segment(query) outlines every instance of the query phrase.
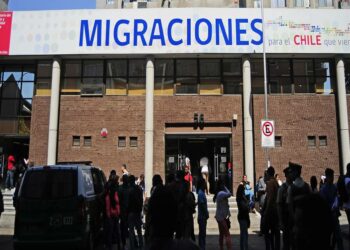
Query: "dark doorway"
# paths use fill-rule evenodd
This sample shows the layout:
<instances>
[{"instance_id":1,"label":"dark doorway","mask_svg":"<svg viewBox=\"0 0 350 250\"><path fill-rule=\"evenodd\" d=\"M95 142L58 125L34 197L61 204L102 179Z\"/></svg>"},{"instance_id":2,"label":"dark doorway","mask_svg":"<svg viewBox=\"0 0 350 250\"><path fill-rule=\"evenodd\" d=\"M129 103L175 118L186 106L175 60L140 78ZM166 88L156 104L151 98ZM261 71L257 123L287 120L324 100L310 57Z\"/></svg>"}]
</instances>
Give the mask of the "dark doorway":
<instances>
[{"instance_id":1,"label":"dark doorway","mask_svg":"<svg viewBox=\"0 0 350 250\"><path fill-rule=\"evenodd\" d=\"M166 174L175 174L177 170L183 170L185 163L185 158L188 157L191 163L191 171L194 181L194 186L196 186L196 181L201 175L201 160L204 156L208 158L210 192L213 193L215 190L215 181L220 178L224 180L227 186L231 189L232 185L232 171L229 176L228 167L229 162L232 162L231 151L231 135L219 135L203 134L197 135L166 135L165 142L165 169Z\"/></svg>"}]
</instances>

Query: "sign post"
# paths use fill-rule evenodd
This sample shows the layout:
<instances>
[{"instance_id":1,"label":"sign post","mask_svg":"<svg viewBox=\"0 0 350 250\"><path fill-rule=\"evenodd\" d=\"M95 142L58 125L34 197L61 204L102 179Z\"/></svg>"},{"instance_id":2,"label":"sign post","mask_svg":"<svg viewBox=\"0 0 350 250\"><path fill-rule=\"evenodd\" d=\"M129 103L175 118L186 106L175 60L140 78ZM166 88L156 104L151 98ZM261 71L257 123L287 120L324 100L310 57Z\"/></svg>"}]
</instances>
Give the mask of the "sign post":
<instances>
[{"instance_id":1,"label":"sign post","mask_svg":"<svg viewBox=\"0 0 350 250\"><path fill-rule=\"evenodd\" d=\"M264 148L274 148L275 146L275 130L274 121L272 120L261 120L261 124L262 146Z\"/></svg>"}]
</instances>

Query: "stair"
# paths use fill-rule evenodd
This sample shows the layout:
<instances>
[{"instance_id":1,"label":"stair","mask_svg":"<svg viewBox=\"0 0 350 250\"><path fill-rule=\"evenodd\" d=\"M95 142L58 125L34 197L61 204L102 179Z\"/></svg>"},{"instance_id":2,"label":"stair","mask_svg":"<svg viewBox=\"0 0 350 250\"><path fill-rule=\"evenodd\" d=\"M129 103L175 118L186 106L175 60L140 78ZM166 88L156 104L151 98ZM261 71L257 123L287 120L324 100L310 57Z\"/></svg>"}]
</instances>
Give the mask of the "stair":
<instances>
[{"instance_id":1,"label":"stair","mask_svg":"<svg viewBox=\"0 0 350 250\"><path fill-rule=\"evenodd\" d=\"M0 222L0 228L13 228L14 226L15 213L15 209L13 206L13 194L15 190L15 189L10 190L12 191L6 190L7 191L3 190L2 191L4 202L4 211L1 215Z\"/></svg>"}]
</instances>

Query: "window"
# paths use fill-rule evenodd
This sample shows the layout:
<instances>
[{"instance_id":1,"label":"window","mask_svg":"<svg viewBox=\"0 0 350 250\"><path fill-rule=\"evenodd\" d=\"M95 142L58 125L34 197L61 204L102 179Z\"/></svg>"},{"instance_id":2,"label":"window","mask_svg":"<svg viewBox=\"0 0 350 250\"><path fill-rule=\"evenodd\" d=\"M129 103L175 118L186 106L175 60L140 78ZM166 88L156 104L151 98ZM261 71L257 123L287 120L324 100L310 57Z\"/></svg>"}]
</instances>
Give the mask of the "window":
<instances>
[{"instance_id":1,"label":"window","mask_svg":"<svg viewBox=\"0 0 350 250\"><path fill-rule=\"evenodd\" d=\"M173 95L174 93L174 60L170 59L158 59L160 60L155 60L155 76L154 91L155 95Z\"/></svg>"},{"instance_id":2,"label":"window","mask_svg":"<svg viewBox=\"0 0 350 250\"><path fill-rule=\"evenodd\" d=\"M29 135L30 131L32 103L32 100L34 93L36 65L32 64L25 64L21 65L0 65L0 133L5 134L25 135Z\"/></svg>"},{"instance_id":3,"label":"window","mask_svg":"<svg viewBox=\"0 0 350 250\"><path fill-rule=\"evenodd\" d=\"M90 136L84 136L84 146L87 147L91 147L92 145L92 137Z\"/></svg>"},{"instance_id":4,"label":"window","mask_svg":"<svg viewBox=\"0 0 350 250\"><path fill-rule=\"evenodd\" d=\"M282 147L282 137L280 136L275 136L275 147Z\"/></svg>"},{"instance_id":5,"label":"window","mask_svg":"<svg viewBox=\"0 0 350 250\"><path fill-rule=\"evenodd\" d=\"M73 136L72 145L73 146L80 146L80 136Z\"/></svg>"},{"instance_id":6,"label":"window","mask_svg":"<svg viewBox=\"0 0 350 250\"><path fill-rule=\"evenodd\" d=\"M37 63L37 68L36 87L35 94L38 96L50 96L51 92L51 82L52 66L52 62L48 61L41 61Z\"/></svg>"},{"instance_id":7,"label":"window","mask_svg":"<svg viewBox=\"0 0 350 250\"><path fill-rule=\"evenodd\" d=\"M309 136L307 137L308 141L308 147L316 147L316 136Z\"/></svg>"},{"instance_id":8,"label":"window","mask_svg":"<svg viewBox=\"0 0 350 250\"><path fill-rule=\"evenodd\" d=\"M252 89L252 93L255 94L264 94L264 77L263 60L261 59L252 59L250 63L251 63L251 73Z\"/></svg>"},{"instance_id":9,"label":"window","mask_svg":"<svg viewBox=\"0 0 350 250\"><path fill-rule=\"evenodd\" d=\"M83 169L82 171L83 175L84 187L87 195L93 195L94 193L94 187L93 180L90 169Z\"/></svg>"},{"instance_id":10,"label":"window","mask_svg":"<svg viewBox=\"0 0 350 250\"><path fill-rule=\"evenodd\" d=\"M328 145L327 142L327 136L319 136L319 144L322 148L322 145L324 147Z\"/></svg>"},{"instance_id":11,"label":"window","mask_svg":"<svg viewBox=\"0 0 350 250\"><path fill-rule=\"evenodd\" d=\"M271 0L271 8L281 8L286 7L286 4L285 0Z\"/></svg>"},{"instance_id":12,"label":"window","mask_svg":"<svg viewBox=\"0 0 350 250\"><path fill-rule=\"evenodd\" d=\"M126 95L127 93L127 60L123 59L125 60L108 60L106 64L106 78L106 94L109 95Z\"/></svg>"},{"instance_id":13,"label":"window","mask_svg":"<svg viewBox=\"0 0 350 250\"><path fill-rule=\"evenodd\" d=\"M87 60L83 61L83 75L81 89L81 94L86 95L103 95L104 93L103 70L103 60Z\"/></svg>"},{"instance_id":14,"label":"window","mask_svg":"<svg viewBox=\"0 0 350 250\"><path fill-rule=\"evenodd\" d=\"M146 91L145 89L146 87L145 80L146 74L146 70L145 65L146 67L146 61L143 59L130 59L129 62L128 89L128 94L131 95L145 95Z\"/></svg>"},{"instance_id":15,"label":"window","mask_svg":"<svg viewBox=\"0 0 350 250\"><path fill-rule=\"evenodd\" d=\"M126 147L126 137L125 136L122 136L118 137L118 147Z\"/></svg>"},{"instance_id":16,"label":"window","mask_svg":"<svg viewBox=\"0 0 350 250\"><path fill-rule=\"evenodd\" d=\"M333 64L331 61L327 60L318 59L316 60L315 61L315 77L316 93L321 94L332 94L334 91L334 81Z\"/></svg>"},{"instance_id":17,"label":"window","mask_svg":"<svg viewBox=\"0 0 350 250\"><path fill-rule=\"evenodd\" d=\"M345 68L345 79L346 91L348 95L350 92L350 59L346 60L344 60Z\"/></svg>"},{"instance_id":18,"label":"window","mask_svg":"<svg viewBox=\"0 0 350 250\"><path fill-rule=\"evenodd\" d=\"M222 93L221 82L221 60L219 59L200 59L199 62L200 78L199 93L203 95L221 95Z\"/></svg>"},{"instance_id":19,"label":"window","mask_svg":"<svg viewBox=\"0 0 350 250\"><path fill-rule=\"evenodd\" d=\"M81 67L82 65L80 60L68 60L63 63L63 77L61 92L65 94L73 94L80 93L81 83Z\"/></svg>"},{"instance_id":20,"label":"window","mask_svg":"<svg viewBox=\"0 0 350 250\"><path fill-rule=\"evenodd\" d=\"M138 145L138 138L136 137L130 137L130 147L137 147Z\"/></svg>"},{"instance_id":21,"label":"window","mask_svg":"<svg viewBox=\"0 0 350 250\"><path fill-rule=\"evenodd\" d=\"M223 93L226 94L241 94L243 91L242 67L242 61L239 59L223 59L222 62L222 73Z\"/></svg>"},{"instance_id":22,"label":"window","mask_svg":"<svg viewBox=\"0 0 350 250\"><path fill-rule=\"evenodd\" d=\"M293 64L294 82L293 80L294 85L294 89L295 93L315 93L314 78L314 67L313 60L311 59L301 60L303 59L295 59L297 60L293 60Z\"/></svg>"},{"instance_id":23,"label":"window","mask_svg":"<svg viewBox=\"0 0 350 250\"><path fill-rule=\"evenodd\" d=\"M175 88L176 94L197 94L198 92L198 78L197 80L198 73L197 60L195 59L178 59L180 60L176 60L176 73Z\"/></svg>"},{"instance_id":24,"label":"window","mask_svg":"<svg viewBox=\"0 0 350 250\"><path fill-rule=\"evenodd\" d=\"M333 1L331 0L319 0L318 3L319 3L319 7L333 7Z\"/></svg>"},{"instance_id":25,"label":"window","mask_svg":"<svg viewBox=\"0 0 350 250\"><path fill-rule=\"evenodd\" d=\"M272 59L268 61L268 66L269 74L270 78L268 82L269 84L269 93L292 93L291 82L291 71L290 60L282 59Z\"/></svg>"}]
</instances>

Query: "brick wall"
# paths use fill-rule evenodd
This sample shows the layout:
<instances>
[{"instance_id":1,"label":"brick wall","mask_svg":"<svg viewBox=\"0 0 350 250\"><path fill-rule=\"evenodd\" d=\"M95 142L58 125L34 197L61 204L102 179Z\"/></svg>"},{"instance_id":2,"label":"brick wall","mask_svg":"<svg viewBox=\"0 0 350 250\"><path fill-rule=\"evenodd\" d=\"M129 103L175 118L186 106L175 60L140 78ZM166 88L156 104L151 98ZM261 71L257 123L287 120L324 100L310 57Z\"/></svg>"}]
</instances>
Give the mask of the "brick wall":
<instances>
[{"instance_id":1,"label":"brick wall","mask_svg":"<svg viewBox=\"0 0 350 250\"><path fill-rule=\"evenodd\" d=\"M32 102L32 110L31 125L30 138L29 157L30 161L33 161L35 165L47 164L47 159L48 137L49 118L50 102L50 97L34 96Z\"/></svg>"},{"instance_id":2,"label":"brick wall","mask_svg":"<svg viewBox=\"0 0 350 250\"><path fill-rule=\"evenodd\" d=\"M270 95L268 98L269 112L269 118L275 120L276 136L282 136L282 147L269 150L271 160L271 164L275 167L276 171L284 179L283 169L285 168L289 161L297 162L303 165L302 176L305 180L309 182L311 176L315 175L319 180L326 167L334 169L336 174L339 174L339 158L336 113L335 99L334 95L325 96L319 95ZM254 120L255 146L255 164L257 177L263 174L266 164L264 152L261 147L260 121L264 115L264 95L255 95L253 98ZM312 148L308 146L307 136L316 136L316 147ZM319 136L327 136L328 145L325 147L319 147Z\"/></svg>"}]
</instances>

